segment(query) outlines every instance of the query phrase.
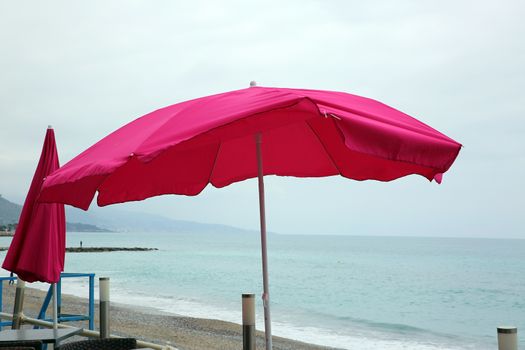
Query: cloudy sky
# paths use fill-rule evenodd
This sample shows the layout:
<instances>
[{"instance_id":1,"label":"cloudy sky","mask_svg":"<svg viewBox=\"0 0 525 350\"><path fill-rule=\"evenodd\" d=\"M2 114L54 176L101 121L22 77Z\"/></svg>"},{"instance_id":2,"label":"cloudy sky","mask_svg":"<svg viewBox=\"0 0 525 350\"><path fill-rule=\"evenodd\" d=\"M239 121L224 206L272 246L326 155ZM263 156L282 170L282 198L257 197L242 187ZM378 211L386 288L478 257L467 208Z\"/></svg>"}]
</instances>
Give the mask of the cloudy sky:
<instances>
[{"instance_id":1,"label":"cloudy sky","mask_svg":"<svg viewBox=\"0 0 525 350\"><path fill-rule=\"evenodd\" d=\"M524 237L525 121L525 44L525 4L521 1L272 1L257 2L199 1L0 1L0 194L21 204L31 181L48 123L54 126L62 164L116 128L154 109L192 98L247 87L251 79L268 86L340 90L378 99L420 119L465 145L441 186L414 175L390 183L358 182L336 177L322 179L266 178L268 229L276 232L298 234L411 235L498 237ZM258 229L257 184L253 179L222 189L208 188L198 197L165 196L119 206L123 209L161 214L172 218L228 224L248 228Z\"/></svg>"}]
</instances>

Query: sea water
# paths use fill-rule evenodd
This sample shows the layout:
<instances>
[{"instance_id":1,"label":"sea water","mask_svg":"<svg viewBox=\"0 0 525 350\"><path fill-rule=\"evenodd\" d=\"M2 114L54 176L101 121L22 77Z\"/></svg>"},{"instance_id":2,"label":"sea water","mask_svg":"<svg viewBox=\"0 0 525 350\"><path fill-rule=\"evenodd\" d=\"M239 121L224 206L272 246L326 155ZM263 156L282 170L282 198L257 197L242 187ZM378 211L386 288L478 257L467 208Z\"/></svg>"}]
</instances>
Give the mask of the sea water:
<instances>
[{"instance_id":1,"label":"sea water","mask_svg":"<svg viewBox=\"0 0 525 350\"><path fill-rule=\"evenodd\" d=\"M459 349L495 349L497 345L496 327L502 325L518 326L518 336L525 331L525 240L458 238L371 237L315 235L288 235L272 234L268 238L272 324L274 334L302 341L346 349L412 349L416 350ZM257 294L257 328L263 330L262 283L260 241L257 234L111 233L68 233L67 246L97 246L152 247L160 250L143 252L77 253L66 256L66 272L94 272L99 277L110 277L112 302L151 307L166 313L241 322L241 293ZM87 297L87 279L68 279L63 281L63 292ZM520 348L525 348L525 336L521 336ZM8 245L8 238L2 238L1 245Z\"/></svg>"}]
</instances>

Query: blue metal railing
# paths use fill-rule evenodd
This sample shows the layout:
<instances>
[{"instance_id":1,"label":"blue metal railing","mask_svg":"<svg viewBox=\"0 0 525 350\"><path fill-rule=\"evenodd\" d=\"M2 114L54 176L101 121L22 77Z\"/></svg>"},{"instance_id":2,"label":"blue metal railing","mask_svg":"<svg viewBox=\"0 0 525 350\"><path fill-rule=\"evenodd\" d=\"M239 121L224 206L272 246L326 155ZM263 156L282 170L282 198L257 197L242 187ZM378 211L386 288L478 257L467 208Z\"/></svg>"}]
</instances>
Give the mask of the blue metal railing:
<instances>
[{"instance_id":1,"label":"blue metal railing","mask_svg":"<svg viewBox=\"0 0 525 350\"><path fill-rule=\"evenodd\" d=\"M66 322L87 320L89 325L89 330L94 330L94 285L95 273L61 273L61 278L57 284L57 310L58 322ZM62 278L81 278L84 277L88 277L89 281L88 314L86 315L69 314L61 313L61 309L62 299L61 295L62 283ZM39 319L53 322L52 318L46 318L46 312L52 297L52 286L51 284L42 304L42 306L37 317ZM16 277L0 277L0 312L3 312L3 282L8 281L12 282L16 281ZM2 321L0 324L0 331L3 326L11 326L13 321Z\"/></svg>"}]
</instances>

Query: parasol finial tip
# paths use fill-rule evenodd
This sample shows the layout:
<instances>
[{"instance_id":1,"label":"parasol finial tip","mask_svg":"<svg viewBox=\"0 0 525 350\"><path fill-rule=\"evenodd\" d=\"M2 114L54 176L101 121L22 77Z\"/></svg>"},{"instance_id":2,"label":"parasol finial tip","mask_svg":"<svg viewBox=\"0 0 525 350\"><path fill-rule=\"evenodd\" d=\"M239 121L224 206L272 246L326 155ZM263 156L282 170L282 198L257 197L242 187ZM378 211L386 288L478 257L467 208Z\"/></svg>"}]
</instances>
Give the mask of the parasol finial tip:
<instances>
[{"instance_id":1,"label":"parasol finial tip","mask_svg":"<svg viewBox=\"0 0 525 350\"><path fill-rule=\"evenodd\" d=\"M48 125L48 129L52 129L53 128L52 125Z\"/></svg>"},{"instance_id":2,"label":"parasol finial tip","mask_svg":"<svg viewBox=\"0 0 525 350\"><path fill-rule=\"evenodd\" d=\"M257 84L256 81L252 80L251 82L250 80L250 87L254 87L258 85Z\"/></svg>"}]
</instances>

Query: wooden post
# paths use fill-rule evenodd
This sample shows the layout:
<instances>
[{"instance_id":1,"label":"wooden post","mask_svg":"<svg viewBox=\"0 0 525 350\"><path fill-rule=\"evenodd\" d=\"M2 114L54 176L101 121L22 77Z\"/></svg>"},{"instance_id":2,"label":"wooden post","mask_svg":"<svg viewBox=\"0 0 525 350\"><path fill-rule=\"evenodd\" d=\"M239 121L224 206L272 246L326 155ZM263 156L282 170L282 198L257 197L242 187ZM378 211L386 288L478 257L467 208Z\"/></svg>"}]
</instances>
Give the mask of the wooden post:
<instances>
[{"instance_id":1,"label":"wooden post","mask_svg":"<svg viewBox=\"0 0 525 350\"><path fill-rule=\"evenodd\" d=\"M109 281L109 277L100 277L99 280L99 309L100 313L99 317L100 329L100 338L108 338L110 335L110 304Z\"/></svg>"},{"instance_id":2,"label":"wooden post","mask_svg":"<svg viewBox=\"0 0 525 350\"><path fill-rule=\"evenodd\" d=\"M498 339L498 350L518 350L517 333L517 327L497 327Z\"/></svg>"},{"instance_id":3,"label":"wooden post","mask_svg":"<svg viewBox=\"0 0 525 350\"><path fill-rule=\"evenodd\" d=\"M21 279L17 277L17 283L16 288L14 305L13 314L12 329L20 329L22 315L24 298L25 282Z\"/></svg>"},{"instance_id":4,"label":"wooden post","mask_svg":"<svg viewBox=\"0 0 525 350\"><path fill-rule=\"evenodd\" d=\"M255 336L255 294L242 294L242 312L243 346L243 350L255 350L256 339Z\"/></svg>"}]
</instances>

